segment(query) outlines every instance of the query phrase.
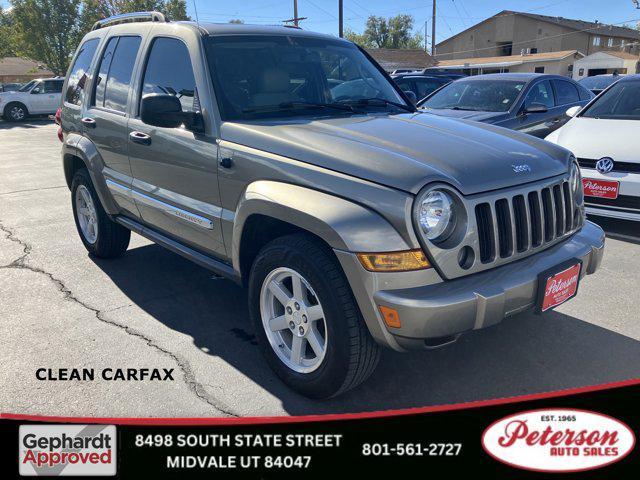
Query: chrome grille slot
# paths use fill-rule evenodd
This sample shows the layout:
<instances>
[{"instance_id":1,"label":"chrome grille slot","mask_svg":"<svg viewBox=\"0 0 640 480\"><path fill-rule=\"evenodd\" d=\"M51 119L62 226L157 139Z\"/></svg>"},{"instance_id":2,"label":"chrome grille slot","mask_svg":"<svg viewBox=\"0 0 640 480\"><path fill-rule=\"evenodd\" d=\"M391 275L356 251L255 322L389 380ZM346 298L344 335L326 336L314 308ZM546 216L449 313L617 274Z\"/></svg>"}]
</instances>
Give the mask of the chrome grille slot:
<instances>
[{"instance_id":1,"label":"chrome grille slot","mask_svg":"<svg viewBox=\"0 0 640 480\"><path fill-rule=\"evenodd\" d=\"M555 185L553 188L553 196L555 212L556 223L555 228L556 232L556 236L560 236L564 234L565 226L565 217L564 200L562 194L560 185Z\"/></svg>"},{"instance_id":2,"label":"chrome grille slot","mask_svg":"<svg viewBox=\"0 0 640 480\"><path fill-rule=\"evenodd\" d=\"M476 215L479 241L480 259L482 263L487 263L492 262L495 258L495 241L493 227L493 221L490 207L488 203L481 203L476 206Z\"/></svg>"},{"instance_id":3,"label":"chrome grille slot","mask_svg":"<svg viewBox=\"0 0 640 480\"><path fill-rule=\"evenodd\" d=\"M553 202L550 188L544 188L541 193L543 209L544 227L544 234L545 242L551 241L555 236L555 211L553 207Z\"/></svg>"},{"instance_id":4,"label":"chrome grille slot","mask_svg":"<svg viewBox=\"0 0 640 480\"><path fill-rule=\"evenodd\" d=\"M501 199L495 202L496 219L498 231L499 254L501 258L507 258L513 254L512 229L512 225L508 199Z\"/></svg>"},{"instance_id":5,"label":"chrome grille slot","mask_svg":"<svg viewBox=\"0 0 640 480\"><path fill-rule=\"evenodd\" d=\"M543 228L541 206L538 191L529 192L528 198L529 204L529 210L531 217L532 245L534 248L539 246L542 244L543 236Z\"/></svg>"},{"instance_id":6,"label":"chrome grille slot","mask_svg":"<svg viewBox=\"0 0 640 480\"><path fill-rule=\"evenodd\" d=\"M525 204L524 197L521 195L516 195L513 199L514 220L516 237L516 248L517 252L521 252L526 251L529 247L529 221Z\"/></svg>"},{"instance_id":7,"label":"chrome grille slot","mask_svg":"<svg viewBox=\"0 0 640 480\"><path fill-rule=\"evenodd\" d=\"M501 265L510 257L519 258L538 249L554 243L580 226L580 222L575 220L578 211L574 203L568 182L563 180L554 183L548 182L544 186L534 187L528 191L509 194L495 197L489 201L481 201L475 205L475 212L480 263L488 267L491 264Z\"/></svg>"},{"instance_id":8,"label":"chrome grille slot","mask_svg":"<svg viewBox=\"0 0 640 480\"><path fill-rule=\"evenodd\" d=\"M565 213L565 231L568 232L572 230L573 224L573 209L572 207L573 203L568 182L564 182L562 187L563 193Z\"/></svg>"}]
</instances>

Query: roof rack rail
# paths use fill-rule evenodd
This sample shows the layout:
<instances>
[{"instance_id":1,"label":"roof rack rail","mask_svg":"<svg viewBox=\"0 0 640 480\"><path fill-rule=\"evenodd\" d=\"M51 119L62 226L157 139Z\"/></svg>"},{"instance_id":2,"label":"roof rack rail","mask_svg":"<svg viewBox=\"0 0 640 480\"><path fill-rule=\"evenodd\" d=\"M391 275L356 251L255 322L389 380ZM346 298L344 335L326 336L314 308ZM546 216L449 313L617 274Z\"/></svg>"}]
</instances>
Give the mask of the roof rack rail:
<instances>
[{"instance_id":1,"label":"roof rack rail","mask_svg":"<svg viewBox=\"0 0 640 480\"><path fill-rule=\"evenodd\" d=\"M92 31L106 26L129 22L134 22L140 20L148 20L152 22L160 22L164 23L169 21L162 13L155 11L151 11L149 12L137 12L127 13L111 16L105 19L99 20L93 24Z\"/></svg>"}]
</instances>

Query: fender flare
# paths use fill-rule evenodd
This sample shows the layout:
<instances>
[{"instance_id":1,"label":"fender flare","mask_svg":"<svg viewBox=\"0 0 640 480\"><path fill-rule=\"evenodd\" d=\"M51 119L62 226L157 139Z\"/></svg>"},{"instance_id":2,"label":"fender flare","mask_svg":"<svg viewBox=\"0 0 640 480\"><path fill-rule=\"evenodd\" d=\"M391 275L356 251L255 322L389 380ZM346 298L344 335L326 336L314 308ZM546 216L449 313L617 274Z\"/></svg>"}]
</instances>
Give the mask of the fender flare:
<instances>
[{"instance_id":1,"label":"fender flare","mask_svg":"<svg viewBox=\"0 0 640 480\"><path fill-rule=\"evenodd\" d=\"M340 197L304 187L276 181L261 180L251 183L239 200L234 219L232 247L232 260L234 268L242 274L240 263L240 247L246 221L249 217L256 214L274 218L301 228L321 238L333 249L351 252L378 252L407 250L411 248L389 222L374 211Z\"/></svg>"},{"instance_id":2,"label":"fender flare","mask_svg":"<svg viewBox=\"0 0 640 480\"><path fill-rule=\"evenodd\" d=\"M76 133L69 133L67 136L63 145L63 160L65 175L66 177L70 167L69 163L72 157L77 157L85 164L102 205L108 215L117 215L119 210L111 196L107 187L104 177L101 173L104 167L104 162L101 156L93 142L87 138ZM72 179L66 178L70 189L70 183Z\"/></svg>"}]
</instances>

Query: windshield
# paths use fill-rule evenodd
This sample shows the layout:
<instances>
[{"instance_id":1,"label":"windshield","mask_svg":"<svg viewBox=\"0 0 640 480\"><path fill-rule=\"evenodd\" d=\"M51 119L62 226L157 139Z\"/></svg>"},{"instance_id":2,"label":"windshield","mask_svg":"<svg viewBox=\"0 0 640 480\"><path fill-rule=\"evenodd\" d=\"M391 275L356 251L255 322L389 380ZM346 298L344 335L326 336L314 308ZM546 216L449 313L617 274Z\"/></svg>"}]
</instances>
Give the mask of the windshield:
<instances>
[{"instance_id":1,"label":"windshield","mask_svg":"<svg viewBox=\"0 0 640 480\"><path fill-rule=\"evenodd\" d=\"M497 112L506 112L515 101L524 87L525 82L498 80L458 80L444 87L420 104L419 106L434 109L446 109Z\"/></svg>"},{"instance_id":2,"label":"windshield","mask_svg":"<svg viewBox=\"0 0 640 480\"><path fill-rule=\"evenodd\" d=\"M633 81L626 81L617 83L600 95L580 116L588 118L631 120L640 120L640 79Z\"/></svg>"},{"instance_id":3,"label":"windshield","mask_svg":"<svg viewBox=\"0 0 640 480\"><path fill-rule=\"evenodd\" d=\"M25 92L30 90L37 82L36 80L32 80L19 89L19 92Z\"/></svg>"},{"instance_id":4,"label":"windshield","mask_svg":"<svg viewBox=\"0 0 640 480\"><path fill-rule=\"evenodd\" d=\"M368 109L398 113L404 111L393 103L409 109L392 85L355 45L337 40L281 35L275 36L235 35L227 36L209 37L206 42L207 55L216 94L223 120L279 118L297 115L348 115Z\"/></svg>"},{"instance_id":5,"label":"windshield","mask_svg":"<svg viewBox=\"0 0 640 480\"><path fill-rule=\"evenodd\" d=\"M611 75L612 76L600 76L588 77L581 80L579 82L582 86L588 89L593 90L603 90L610 85L620 79L620 77Z\"/></svg>"}]
</instances>

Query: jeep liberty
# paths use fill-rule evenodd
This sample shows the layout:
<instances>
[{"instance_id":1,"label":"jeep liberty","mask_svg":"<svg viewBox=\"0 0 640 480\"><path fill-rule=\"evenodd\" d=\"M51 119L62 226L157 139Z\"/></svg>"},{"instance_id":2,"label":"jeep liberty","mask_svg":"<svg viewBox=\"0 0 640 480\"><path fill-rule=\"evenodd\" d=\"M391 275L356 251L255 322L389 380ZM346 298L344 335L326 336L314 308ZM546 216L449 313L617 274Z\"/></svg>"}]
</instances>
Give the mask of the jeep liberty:
<instances>
[{"instance_id":1,"label":"jeep liberty","mask_svg":"<svg viewBox=\"0 0 640 480\"><path fill-rule=\"evenodd\" d=\"M295 28L167 21L161 13L149 12L117 16L98 22L79 44L64 85L60 117L63 164L78 233L89 253L99 258L114 258L126 253L132 231L248 288L251 319L267 362L286 385L313 399L335 396L360 384L375 370L382 345L398 351L434 348L455 341L462 333L490 326L529 308L542 313L571 298L585 275L594 273L602 260L604 232L585 218L582 184L577 163L570 151L530 136L498 127L421 113L363 49L348 41Z\"/></svg>"}]
</instances>

